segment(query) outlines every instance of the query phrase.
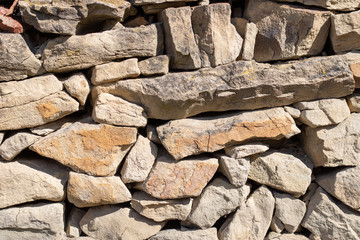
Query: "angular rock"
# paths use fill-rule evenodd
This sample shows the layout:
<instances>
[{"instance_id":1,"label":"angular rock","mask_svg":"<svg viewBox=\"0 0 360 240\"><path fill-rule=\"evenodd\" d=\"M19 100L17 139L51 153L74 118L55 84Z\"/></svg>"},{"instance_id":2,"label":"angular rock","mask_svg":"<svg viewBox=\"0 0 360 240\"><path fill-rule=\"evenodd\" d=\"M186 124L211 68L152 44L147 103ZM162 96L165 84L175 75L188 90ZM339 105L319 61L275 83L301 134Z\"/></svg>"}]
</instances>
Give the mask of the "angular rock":
<instances>
[{"instance_id":1,"label":"angular rock","mask_svg":"<svg viewBox=\"0 0 360 240\"><path fill-rule=\"evenodd\" d=\"M359 42L360 38L360 10L355 12L346 13L340 14L333 14L331 17L331 25L330 38L333 50L337 53L338 52L353 50L360 50L360 44Z\"/></svg>"},{"instance_id":2,"label":"angular rock","mask_svg":"<svg viewBox=\"0 0 360 240\"><path fill-rule=\"evenodd\" d=\"M318 10L307 9L302 7L283 4L265 0L253 0L249 2L244 14L246 19L256 24L258 31L255 48L254 59L259 62L264 62L268 61L292 59L297 59L303 56L310 56L317 55L321 52L325 45L330 27L330 20L331 12Z\"/></svg>"},{"instance_id":3,"label":"angular rock","mask_svg":"<svg viewBox=\"0 0 360 240\"><path fill-rule=\"evenodd\" d=\"M136 58L132 58L119 62L112 62L99 65L95 66L91 69L91 81L93 85L97 85L105 83L114 82L122 79L138 77L140 74L140 70L138 64L138 59Z\"/></svg>"},{"instance_id":4,"label":"angular rock","mask_svg":"<svg viewBox=\"0 0 360 240\"><path fill-rule=\"evenodd\" d=\"M153 197L141 191L134 193L132 198L131 203L132 208L142 215L148 218L152 219L157 222L160 222L168 220L186 220L190 213L193 201L193 198L188 198L172 200L160 200Z\"/></svg>"},{"instance_id":5,"label":"angular rock","mask_svg":"<svg viewBox=\"0 0 360 240\"><path fill-rule=\"evenodd\" d=\"M53 132L57 131L57 130L75 122L76 121L80 121L76 118L68 116L58 120L33 128L30 129L31 132L38 135L43 136L45 136Z\"/></svg>"},{"instance_id":6,"label":"angular rock","mask_svg":"<svg viewBox=\"0 0 360 240\"><path fill-rule=\"evenodd\" d=\"M30 133L24 132L20 132L6 139L5 140L0 146L0 156L1 158L9 161L13 159L23 150L27 148L34 143L40 139L41 137Z\"/></svg>"},{"instance_id":7,"label":"angular rock","mask_svg":"<svg viewBox=\"0 0 360 240\"><path fill-rule=\"evenodd\" d=\"M242 46L243 40L237 32L235 28L231 23L230 16L231 18L231 8L229 3L219 3L217 4L213 4L195 7L192 13L191 20L196 42L200 50L201 67L214 67L220 65L229 63L236 60L240 53Z\"/></svg>"},{"instance_id":8,"label":"angular rock","mask_svg":"<svg viewBox=\"0 0 360 240\"><path fill-rule=\"evenodd\" d=\"M67 220L66 228L66 235L71 238L80 237L80 236L82 232L79 223L82 218L85 214L86 212L85 210L74 207L73 207L70 212L69 216Z\"/></svg>"},{"instance_id":9,"label":"angular rock","mask_svg":"<svg viewBox=\"0 0 360 240\"><path fill-rule=\"evenodd\" d=\"M135 128L123 127L118 127L102 124L90 124L77 122L67 127L59 130L45 137L31 146L32 150L43 156L54 159L64 165L72 168L73 170L86 173L90 175L103 176L110 176L114 175L121 161L136 139L137 130Z\"/></svg>"},{"instance_id":10,"label":"angular rock","mask_svg":"<svg viewBox=\"0 0 360 240\"><path fill-rule=\"evenodd\" d=\"M63 91L58 92L50 95L38 100L33 101L20 105L7 108L0 108L0 130L12 130L33 127L42 125L46 123L54 121L79 110L79 103Z\"/></svg>"},{"instance_id":11,"label":"angular rock","mask_svg":"<svg viewBox=\"0 0 360 240\"><path fill-rule=\"evenodd\" d=\"M156 198L163 199L176 199L190 197L195 197L200 195L202 190L211 179L215 173L218 167L218 160L214 158L200 157L188 159L176 162L171 156L164 152L161 152L158 157L155 164L146 180L137 186L139 189L144 191Z\"/></svg>"},{"instance_id":12,"label":"angular rock","mask_svg":"<svg viewBox=\"0 0 360 240\"><path fill-rule=\"evenodd\" d=\"M165 35L166 51L170 58L170 62L171 68L176 69L197 69L201 67L200 52L194 37L194 33L192 27L191 20L192 10L188 5L187 7L174 8L170 8L166 9L162 12L162 20L164 28Z\"/></svg>"},{"instance_id":13,"label":"angular rock","mask_svg":"<svg viewBox=\"0 0 360 240\"><path fill-rule=\"evenodd\" d=\"M138 63L141 74L145 76L156 75L163 75L168 73L169 71L169 57L166 55L160 55L162 56L158 56L143 60Z\"/></svg>"},{"instance_id":14,"label":"angular rock","mask_svg":"<svg viewBox=\"0 0 360 240\"><path fill-rule=\"evenodd\" d=\"M5 135L5 132L0 132L0 145L2 143Z\"/></svg>"},{"instance_id":15,"label":"angular rock","mask_svg":"<svg viewBox=\"0 0 360 240\"><path fill-rule=\"evenodd\" d=\"M107 92L121 97L128 101L143 106L149 118L165 119L176 119L189 117L203 112L214 111L241 110L290 105L296 102L327 98L337 98L351 94L354 90L354 79L346 58L342 56L332 56L314 58L285 64L273 65L263 64L247 61L238 61L227 65L190 72L170 73L160 77L124 81L93 87L93 100L102 92Z\"/></svg>"},{"instance_id":16,"label":"angular rock","mask_svg":"<svg viewBox=\"0 0 360 240\"><path fill-rule=\"evenodd\" d=\"M116 19L121 21L124 19L126 11L130 8L131 4L129 2L122 0L105 1L99 0L85 0L77 2L73 1L19 1L19 7L23 21L28 24L35 27L40 32L68 35L73 35L77 33L79 28L84 24L88 22L92 22L96 21L100 22L106 19Z\"/></svg>"},{"instance_id":17,"label":"angular rock","mask_svg":"<svg viewBox=\"0 0 360 240\"><path fill-rule=\"evenodd\" d=\"M320 187L319 187L316 192L311 199L308 207L307 212L303 220L302 225L320 239L357 239L360 234L360 213L359 213L343 204L335 200L330 196Z\"/></svg>"},{"instance_id":18,"label":"angular rock","mask_svg":"<svg viewBox=\"0 0 360 240\"><path fill-rule=\"evenodd\" d=\"M256 38L258 31L258 29L254 23L248 23L246 24L244 40L242 49L241 54L241 59L244 60L252 60L254 56L254 51L256 42Z\"/></svg>"},{"instance_id":19,"label":"angular rock","mask_svg":"<svg viewBox=\"0 0 360 240\"><path fill-rule=\"evenodd\" d=\"M90 92L90 86L88 81L83 73L76 73L71 76L65 79L63 83L65 88L69 94L75 98L79 101L81 106L85 106L86 100Z\"/></svg>"},{"instance_id":20,"label":"angular rock","mask_svg":"<svg viewBox=\"0 0 360 240\"><path fill-rule=\"evenodd\" d=\"M259 142L253 142L255 143L250 143L242 145L236 145L228 147L225 148L225 152L229 157L237 159L240 158L242 158L261 153L266 152L268 149L269 151L269 146L266 144Z\"/></svg>"},{"instance_id":21,"label":"angular rock","mask_svg":"<svg viewBox=\"0 0 360 240\"><path fill-rule=\"evenodd\" d=\"M231 18L231 22L235 27L237 31L243 39L245 38L246 28L246 27L249 22L249 21L243 18L239 17L233 17L235 18Z\"/></svg>"},{"instance_id":22,"label":"angular rock","mask_svg":"<svg viewBox=\"0 0 360 240\"><path fill-rule=\"evenodd\" d=\"M347 58L351 71L353 72L353 76L355 81L355 88L360 88L360 52L358 51L352 51L354 52L349 52L343 55Z\"/></svg>"},{"instance_id":23,"label":"angular rock","mask_svg":"<svg viewBox=\"0 0 360 240\"><path fill-rule=\"evenodd\" d=\"M279 193L274 191L275 203L275 211L274 216L272 222L280 222L281 227L279 233L284 229L290 233L294 233L299 227L304 216L306 212L306 205L303 201L299 200L288 194ZM276 231L272 225L271 228L274 231Z\"/></svg>"},{"instance_id":24,"label":"angular rock","mask_svg":"<svg viewBox=\"0 0 360 240\"><path fill-rule=\"evenodd\" d=\"M324 190L355 210L360 211L360 190L356 187L360 179L360 167L358 166L356 167L350 167L339 169L335 169L327 173L320 174L316 177L316 181Z\"/></svg>"},{"instance_id":25,"label":"angular rock","mask_svg":"<svg viewBox=\"0 0 360 240\"><path fill-rule=\"evenodd\" d=\"M17 21L10 17L5 15L9 9L5 8L0 6L0 31L4 31L10 33L23 33L23 28L21 24Z\"/></svg>"},{"instance_id":26,"label":"angular rock","mask_svg":"<svg viewBox=\"0 0 360 240\"><path fill-rule=\"evenodd\" d=\"M284 110L287 112L295 119L299 118L301 114L301 111L299 109L292 107L288 106L284 106Z\"/></svg>"},{"instance_id":27,"label":"angular rock","mask_svg":"<svg viewBox=\"0 0 360 240\"><path fill-rule=\"evenodd\" d=\"M300 132L291 116L281 108L270 109L244 112L228 113L219 115L215 117L206 117L176 120L171 121L161 126L157 127L157 131L160 139L163 145L172 156L177 160L184 158L184 157L205 152L214 152L232 144L236 144L250 140L269 139L280 139L284 137L288 138Z\"/></svg>"},{"instance_id":28,"label":"angular rock","mask_svg":"<svg viewBox=\"0 0 360 240\"><path fill-rule=\"evenodd\" d=\"M245 202L250 192L250 186L246 185L240 188L235 187L228 182L224 179L220 178L216 178L205 188L201 195L194 200L193 207L187 221L196 225L203 229L212 227L219 218L232 212L238 207Z\"/></svg>"},{"instance_id":29,"label":"angular rock","mask_svg":"<svg viewBox=\"0 0 360 240\"><path fill-rule=\"evenodd\" d=\"M290 151L283 150L277 151L273 150L260 155L251 161L251 166L248 178L253 180L259 183L267 185L279 190L297 195L304 195L311 182L312 166L311 161L307 158L305 154L301 155Z\"/></svg>"},{"instance_id":30,"label":"angular rock","mask_svg":"<svg viewBox=\"0 0 360 240\"><path fill-rule=\"evenodd\" d=\"M142 5L142 8L145 14L156 14L160 13L165 9L170 8L174 7L173 8L183 7L187 5L186 4L185 2L165 2L163 3L146 5Z\"/></svg>"},{"instance_id":31,"label":"angular rock","mask_svg":"<svg viewBox=\"0 0 360 240\"><path fill-rule=\"evenodd\" d=\"M90 208L80 222L81 228L85 234L96 239L102 239L115 240L119 239L126 240L141 240L149 238L159 232L165 223L158 223L144 217L139 214L130 208L123 208L116 206L107 205L98 207Z\"/></svg>"},{"instance_id":32,"label":"angular rock","mask_svg":"<svg viewBox=\"0 0 360 240\"><path fill-rule=\"evenodd\" d=\"M360 147L358 137L360 129L360 114L352 113L346 120L335 126L330 126L314 129L307 126L302 136L302 141L304 146L304 150L311 159L315 167L323 166L327 167L346 166L353 166L358 165L358 160L360 152Z\"/></svg>"},{"instance_id":33,"label":"angular rock","mask_svg":"<svg viewBox=\"0 0 360 240\"><path fill-rule=\"evenodd\" d=\"M219 161L219 171L225 175L227 177L231 184L237 187L241 187L244 186L247 180L249 171L250 171L250 162L248 159L242 158L233 158L225 156L220 156L218 157Z\"/></svg>"},{"instance_id":34,"label":"angular rock","mask_svg":"<svg viewBox=\"0 0 360 240\"><path fill-rule=\"evenodd\" d=\"M59 37L49 41L41 56L44 61L44 68L49 72L64 72L87 68L104 63L117 59L133 57L142 57L155 56L162 53L163 45L163 34L160 25L155 24L138 28L123 28L99 33L95 33L78 36L64 37Z\"/></svg>"},{"instance_id":35,"label":"angular rock","mask_svg":"<svg viewBox=\"0 0 360 240\"><path fill-rule=\"evenodd\" d=\"M287 2L298 2L303 4L312 6L316 6L328 9L328 10L345 11L351 11L360 8L360 4L358 1L354 0L338 0L334 1L328 0L317 1L311 0L280 0L278 1Z\"/></svg>"},{"instance_id":36,"label":"angular rock","mask_svg":"<svg viewBox=\"0 0 360 240\"><path fill-rule=\"evenodd\" d=\"M325 99L307 102L300 102L293 105L298 109L301 110L301 114L298 120L311 127L314 128L330 125L338 124L350 116L350 110L347 104L345 99L338 99L332 98L334 99Z\"/></svg>"},{"instance_id":37,"label":"angular rock","mask_svg":"<svg viewBox=\"0 0 360 240\"><path fill-rule=\"evenodd\" d=\"M175 239L188 240L205 240L203 239L210 240L218 240L217 236L217 232L216 228L208 228L210 229L196 230L185 230L170 229L161 231L149 239L150 240L171 240Z\"/></svg>"},{"instance_id":38,"label":"angular rock","mask_svg":"<svg viewBox=\"0 0 360 240\"><path fill-rule=\"evenodd\" d=\"M351 112L354 112L359 113L360 111L360 94L359 92L355 92L355 93L346 97L347 103L349 108Z\"/></svg>"},{"instance_id":39,"label":"angular rock","mask_svg":"<svg viewBox=\"0 0 360 240\"><path fill-rule=\"evenodd\" d=\"M122 98L106 93L101 93L98 97L94 104L92 115L92 117L96 122L114 125L121 126L142 127L146 126L147 122L147 115L142 107L122 99Z\"/></svg>"},{"instance_id":40,"label":"angular rock","mask_svg":"<svg viewBox=\"0 0 360 240\"><path fill-rule=\"evenodd\" d=\"M147 138L151 141L155 143L160 144L161 144L161 142L159 138L158 137L157 131L156 130L156 126L149 124L146 126Z\"/></svg>"},{"instance_id":41,"label":"angular rock","mask_svg":"<svg viewBox=\"0 0 360 240\"><path fill-rule=\"evenodd\" d=\"M151 170L157 156L158 150L157 146L145 137L139 135L136 142L125 159L124 164L121 170L121 178L125 183L136 182L141 182L145 180L149 174Z\"/></svg>"},{"instance_id":42,"label":"angular rock","mask_svg":"<svg viewBox=\"0 0 360 240\"><path fill-rule=\"evenodd\" d=\"M63 239L64 235L64 221L65 207L63 203L38 203L34 204L29 204L18 207L14 207L0 210L0 239L15 239L19 240L34 239L43 239L56 240Z\"/></svg>"},{"instance_id":43,"label":"angular rock","mask_svg":"<svg viewBox=\"0 0 360 240\"><path fill-rule=\"evenodd\" d=\"M11 162L0 162L0 180L1 184L0 193L0 208L4 208L10 206L42 199L53 201L62 201L65 197L65 184L68 178L68 174L65 168L60 165L45 159L33 158L18 158L17 161Z\"/></svg>"},{"instance_id":44,"label":"angular rock","mask_svg":"<svg viewBox=\"0 0 360 240\"><path fill-rule=\"evenodd\" d=\"M178 2L179 0L134 0L134 3L132 3L136 6L143 5L148 5L165 3ZM198 0L181 0L183 2L187 2L196 1Z\"/></svg>"},{"instance_id":45,"label":"angular rock","mask_svg":"<svg viewBox=\"0 0 360 240\"><path fill-rule=\"evenodd\" d=\"M37 59L31 51L23 38L21 34L14 34L0 33L0 81L7 81L24 79L29 76L33 76L37 74L40 70L41 66L41 62Z\"/></svg>"},{"instance_id":46,"label":"angular rock","mask_svg":"<svg viewBox=\"0 0 360 240\"><path fill-rule=\"evenodd\" d=\"M266 186L262 186L254 191L245 204L240 207L233 216L227 218L227 219L220 229L219 228L218 236L220 240L247 239L264 239L269 228L273 213L274 210L275 200L270 190Z\"/></svg>"},{"instance_id":47,"label":"angular rock","mask_svg":"<svg viewBox=\"0 0 360 240\"><path fill-rule=\"evenodd\" d=\"M77 207L89 207L101 205L123 203L131 200L131 194L125 185L118 176L106 177L94 177L83 174L72 172L70 172L68 184L67 189L67 199Z\"/></svg>"},{"instance_id":48,"label":"angular rock","mask_svg":"<svg viewBox=\"0 0 360 240\"><path fill-rule=\"evenodd\" d=\"M287 233L283 234L272 232L270 232L264 240L308 240L310 239L302 235L298 234L289 234Z\"/></svg>"}]
</instances>

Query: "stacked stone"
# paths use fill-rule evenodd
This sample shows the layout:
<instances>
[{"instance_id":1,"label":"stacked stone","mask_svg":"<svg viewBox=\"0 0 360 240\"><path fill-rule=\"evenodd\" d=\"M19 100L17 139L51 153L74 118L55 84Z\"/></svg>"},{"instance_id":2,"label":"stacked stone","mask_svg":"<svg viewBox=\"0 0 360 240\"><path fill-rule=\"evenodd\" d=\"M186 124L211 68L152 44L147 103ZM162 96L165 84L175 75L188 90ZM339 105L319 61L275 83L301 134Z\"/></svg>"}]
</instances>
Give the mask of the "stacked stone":
<instances>
[{"instance_id":1,"label":"stacked stone","mask_svg":"<svg viewBox=\"0 0 360 240\"><path fill-rule=\"evenodd\" d=\"M252 0L245 4L214 3L208 4L204 1L135 0L131 3L124 0L48 1L20 0L19 6L23 21L35 28L30 30L47 39L41 47L27 35L0 33L0 239L121 239L125 240L208 239L230 240L247 239L360 239L360 166L360 93L356 90L360 85L360 55L358 13L360 5L357 1L282 1ZM325 47L328 38L331 46ZM329 57L329 51L337 54Z\"/></svg>"}]
</instances>

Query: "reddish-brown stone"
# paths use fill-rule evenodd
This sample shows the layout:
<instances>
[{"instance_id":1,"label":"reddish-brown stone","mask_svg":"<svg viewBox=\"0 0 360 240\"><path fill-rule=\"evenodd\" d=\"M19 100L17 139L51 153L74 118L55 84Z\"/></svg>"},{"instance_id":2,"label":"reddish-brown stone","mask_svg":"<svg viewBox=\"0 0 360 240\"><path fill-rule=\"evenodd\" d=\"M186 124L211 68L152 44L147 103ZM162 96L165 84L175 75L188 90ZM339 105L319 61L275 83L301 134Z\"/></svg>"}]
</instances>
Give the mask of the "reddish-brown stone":
<instances>
[{"instance_id":1,"label":"reddish-brown stone","mask_svg":"<svg viewBox=\"0 0 360 240\"><path fill-rule=\"evenodd\" d=\"M0 8L0 30L12 33L23 33L23 28L21 24L17 21L10 17L6 16L5 15L8 10L7 8L1 7Z\"/></svg>"}]
</instances>

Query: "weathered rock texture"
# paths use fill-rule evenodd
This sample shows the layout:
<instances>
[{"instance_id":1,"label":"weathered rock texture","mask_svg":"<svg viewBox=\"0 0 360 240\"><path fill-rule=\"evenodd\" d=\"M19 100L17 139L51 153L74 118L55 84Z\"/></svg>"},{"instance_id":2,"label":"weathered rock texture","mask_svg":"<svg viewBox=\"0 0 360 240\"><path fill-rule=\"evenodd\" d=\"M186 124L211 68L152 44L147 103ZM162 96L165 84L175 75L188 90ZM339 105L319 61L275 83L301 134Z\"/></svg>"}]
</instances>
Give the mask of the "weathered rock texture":
<instances>
[{"instance_id":1,"label":"weathered rock texture","mask_svg":"<svg viewBox=\"0 0 360 240\"><path fill-rule=\"evenodd\" d=\"M187 230L183 231L179 230L172 230L174 229L169 230L165 230L161 231L154 236L149 239L152 240L170 240L174 239L193 240L201 240L205 239L210 240L218 240L216 228L208 228L210 229L198 230Z\"/></svg>"},{"instance_id":2,"label":"weathered rock texture","mask_svg":"<svg viewBox=\"0 0 360 240\"><path fill-rule=\"evenodd\" d=\"M327 0L318 1L310 0L280 0L278 1L287 2L298 2L303 4L312 6L316 6L324 8L331 10L346 11L356 10L356 9L360 8L360 5L358 1L354 0L339 0L335 1Z\"/></svg>"}]
</instances>

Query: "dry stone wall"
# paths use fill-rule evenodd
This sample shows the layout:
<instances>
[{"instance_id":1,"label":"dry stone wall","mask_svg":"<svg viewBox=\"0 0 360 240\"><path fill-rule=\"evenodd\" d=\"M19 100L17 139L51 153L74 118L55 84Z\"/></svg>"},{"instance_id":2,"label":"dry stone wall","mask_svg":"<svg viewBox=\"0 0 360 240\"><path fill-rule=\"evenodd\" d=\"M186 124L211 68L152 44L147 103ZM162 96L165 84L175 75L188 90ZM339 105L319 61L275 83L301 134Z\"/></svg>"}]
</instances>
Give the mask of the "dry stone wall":
<instances>
[{"instance_id":1,"label":"dry stone wall","mask_svg":"<svg viewBox=\"0 0 360 240\"><path fill-rule=\"evenodd\" d=\"M130 2L123 0L19 0L18 9L25 30L23 34L0 33L0 240L50 239L59 240L116 240L264 240L354 240L360 238L360 58L360 2L347 0L316 1L310 0L219 0L134 0Z\"/></svg>"}]
</instances>

